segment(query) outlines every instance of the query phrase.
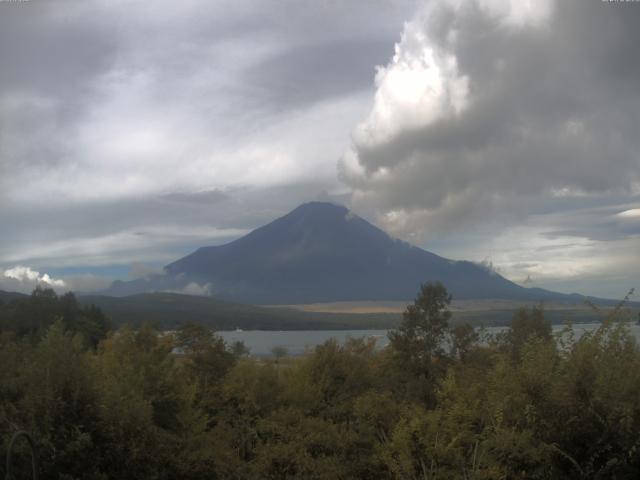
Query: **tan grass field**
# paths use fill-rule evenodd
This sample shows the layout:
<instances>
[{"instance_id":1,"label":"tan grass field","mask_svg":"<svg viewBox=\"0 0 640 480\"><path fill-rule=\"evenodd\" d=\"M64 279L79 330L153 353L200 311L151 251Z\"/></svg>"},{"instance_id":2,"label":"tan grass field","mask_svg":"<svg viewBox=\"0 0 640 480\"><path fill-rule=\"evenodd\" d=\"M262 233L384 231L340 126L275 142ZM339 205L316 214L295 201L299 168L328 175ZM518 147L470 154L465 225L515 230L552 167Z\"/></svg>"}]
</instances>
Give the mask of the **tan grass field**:
<instances>
[{"instance_id":1,"label":"tan grass field","mask_svg":"<svg viewBox=\"0 0 640 480\"><path fill-rule=\"evenodd\" d=\"M412 299L405 301L353 301L289 305L271 305L271 307L285 307L310 312L341 313L358 313L362 314L373 313L402 313L408 304L412 303ZM484 299L482 300L454 300L450 306L451 312L479 312L502 311L512 311L522 307L529 307L537 303L526 301L516 301L496 299ZM562 311L562 310L571 311L579 310L590 311L591 307L585 304L546 303L544 306L545 310Z\"/></svg>"}]
</instances>

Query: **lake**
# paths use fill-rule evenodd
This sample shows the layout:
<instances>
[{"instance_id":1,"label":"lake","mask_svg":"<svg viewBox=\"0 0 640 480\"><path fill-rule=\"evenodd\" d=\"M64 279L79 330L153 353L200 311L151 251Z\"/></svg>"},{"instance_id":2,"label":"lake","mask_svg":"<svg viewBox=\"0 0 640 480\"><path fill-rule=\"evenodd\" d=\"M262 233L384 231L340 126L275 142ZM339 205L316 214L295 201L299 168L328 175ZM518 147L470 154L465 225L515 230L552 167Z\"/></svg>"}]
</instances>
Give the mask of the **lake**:
<instances>
[{"instance_id":1,"label":"lake","mask_svg":"<svg viewBox=\"0 0 640 480\"><path fill-rule=\"evenodd\" d=\"M334 337L341 345L350 337L355 338L372 337L377 340L377 345L381 348L388 344L387 334L388 330L352 330L300 331L255 331L222 331L216 332L228 343L242 341L250 350L251 356L270 356L274 347L285 347L289 355L300 355Z\"/></svg>"},{"instance_id":2,"label":"lake","mask_svg":"<svg viewBox=\"0 0 640 480\"><path fill-rule=\"evenodd\" d=\"M380 349L388 345L387 330L339 330L317 331L224 331L216 332L228 343L242 341L250 350L250 355L256 357L271 356L274 347L284 347L289 355L297 356L303 354L331 338L335 338L341 345L349 338L375 338ZM586 324L575 324L573 328L577 338L585 332L594 330L601 324L597 323L588 323ZM490 334L494 334L504 331L507 327L486 327L485 331ZM640 326L633 323L630 327L631 333L640 340ZM565 325L553 325L553 331L557 332L563 329Z\"/></svg>"}]
</instances>

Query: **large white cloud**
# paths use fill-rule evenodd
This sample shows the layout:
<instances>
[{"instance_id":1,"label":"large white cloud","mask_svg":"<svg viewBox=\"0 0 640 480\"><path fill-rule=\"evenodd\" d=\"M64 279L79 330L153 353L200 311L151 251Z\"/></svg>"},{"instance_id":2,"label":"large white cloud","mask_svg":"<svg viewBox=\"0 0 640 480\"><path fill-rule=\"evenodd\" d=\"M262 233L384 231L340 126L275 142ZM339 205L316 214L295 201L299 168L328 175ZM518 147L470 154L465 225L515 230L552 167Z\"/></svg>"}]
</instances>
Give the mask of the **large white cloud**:
<instances>
[{"instance_id":1,"label":"large white cloud","mask_svg":"<svg viewBox=\"0 0 640 480\"><path fill-rule=\"evenodd\" d=\"M45 288L51 288L59 294L69 291L91 292L106 289L111 283L113 279L89 273L79 273L61 276L58 275L54 276L47 273L43 273L31 267L22 265L18 265L5 269L0 268L0 290L30 294L37 286Z\"/></svg>"},{"instance_id":2,"label":"large white cloud","mask_svg":"<svg viewBox=\"0 0 640 480\"><path fill-rule=\"evenodd\" d=\"M13 291L25 293L29 293L38 285L45 287L52 288L59 291L66 289L68 286L63 279L53 278L47 273L41 273L28 267L20 265L15 266L7 269L0 269L0 290Z\"/></svg>"}]
</instances>

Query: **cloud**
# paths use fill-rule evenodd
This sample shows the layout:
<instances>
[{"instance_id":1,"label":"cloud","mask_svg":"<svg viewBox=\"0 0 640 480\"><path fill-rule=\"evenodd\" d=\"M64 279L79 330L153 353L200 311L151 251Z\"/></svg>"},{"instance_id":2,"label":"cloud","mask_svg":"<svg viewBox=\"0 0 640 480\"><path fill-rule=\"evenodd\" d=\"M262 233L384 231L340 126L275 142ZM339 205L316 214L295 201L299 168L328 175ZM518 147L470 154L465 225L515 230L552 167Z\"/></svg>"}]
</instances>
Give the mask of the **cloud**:
<instances>
[{"instance_id":1,"label":"cloud","mask_svg":"<svg viewBox=\"0 0 640 480\"><path fill-rule=\"evenodd\" d=\"M0 289L25 293L30 293L36 286L40 285L46 287L52 288L58 291L66 289L67 285L65 281L61 279L53 278L46 273L41 273L28 267L20 265L7 269L0 269Z\"/></svg>"},{"instance_id":2,"label":"cloud","mask_svg":"<svg viewBox=\"0 0 640 480\"><path fill-rule=\"evenodd\" d=\"M412 1L388 2L373 10L358 2L304 5L290 1L256 6L254 2L192 0L179 3L161 0L151 7L143 2L33 3L21 9L0 5L0 50L3 60L0 87L0 119L3 125L0 141L0 193L7 202L37 208L52 204L100 203L175 193L187 195L236 187L266 187L322 179L326 188L336 187L335 160L348 143L346 132L367 106L371 89L371 76L376 64L384 60L393 46L393 39Z\"/></svg>"},{"instance_id":3,"label":"cloud","mask_svg":"<svg viewBox=\"0 0 640 480\"><path fill-rule=\"evenodd\" d=\"M369 86L374 66L386 61L393 48L396 32L392 34L382 34L376 38L365 38L359 37L344 39L326 39L311 44L293 45L281 53L274 55L251 67L246 74L261 78L261 87L264 91L266 100L277 110L306 107L324 100L351 94L358 94L365 85Z\"/></svg>"},{"instance_id":4,"label":"cloud","mask_svg":"<svg viewBox=\"0 0 640 480\"><path fill-rule=\"evenodd\" d=\"M223 243L271 220L322 191L393 233L444 255L478 261L491 256L496 267L517 279L527 279L524 263L540 265L531 275L532 283L577 278L552 265L570 265L561 255L572 256L583 274L597 270L589 289L601 278L628 284L634 276L619 269L640 259L632 244L640 232L635 212L640 204L638 145L640 63L636 62L640 10L632 4L591 1L446 0L421 2L416 12L414 0L381 1L373 9L367 1L301 3L293 0L257 4L250 0L126 2L0 2L0 223L3 227L0 265L24 264L54 274L74 289L106 281L100 278L72 279L68 271L87 271L96 266L121 265L123 273L134 262L157 265L177 259L200 245ZM545 261L522 254L523 248L544 249ZM586 258L603 254L598 270Z\"/></svg>"},{"instance_id":5,"label":"cloud","mask_svg":"<svg viewBox=\"0 0 640 480\"><path fill-rule=\"evenodd\" d=\"M0 244L0 266L9 266L20 262L45 271L53 267L66 276L70 270L59 271L59 267L83 267L81 271L99 271L104 274L104 267L97 270L96 266L120 265L118 276L127 276L132 263L143 263L154 266L167 264L202 246L226 243L274 219L319 193L324 201L348 202L348 195L343 191L325 191L324 183L302 183L266 188L251 188L227 190L225 200L207 202L197 191L193 196L181 192L176 199L154 196L96 203L81 202L70 205L47 205L34 209L16 205L2 211L3 240ZM115 272L109 271L106 275L113 276Z\"/></svg>"},{"instance_id":6,"label":"cloud","mask_svg":"<svg viewBox=\"0 0 640 480\"><path fill-rule=\"evenodd\" d=\"M640 208L633 208L635 209L630 209L617 213L616 216L617 217L624 219L629 219L633 220L640 219Z\"/></svg>"},{"instance_id":7,"label":"cloud","mask_svg":"<svg viewBox=\"0 0 640 480\"><path fill-rule=\"evenodd\" d=\"M184 287L180 289L176 290L165 290L169 293L175 293L188 295L199 296L210 296L211 294L210 287L212 286L208 283L201 285L195 282L190 282Z\"/></svg>"},{"instance_id":8,"label":"cloud","mask_svg":"<svg viewBox=\"0 0 640 480\"><path fill-rule=\"evenodd\" d=\"M620 211L619 207L593 207L562 209L556 205L556 210L530 215L524 220L501 226L499 230L492 230L493 223L486 229L475 229L468 233L448 233L429 242L435 251L450 258L474 260L478 262L488 257L499 270L501 275L523 285L545 288L570 293L576 292L589 295L611 298L621 298L630 288L640 286L640 277L637 271L628 267L638 263L640 256L640 225L635 225L635 231L628 222L616 220L614 213Z\"/></svg>"},{"instance_id":9,"label":"cloud","mask_svg":"<svg viewBox=\"0 0 640 480\"><path fill-rule=\"evenodd\" d=\"M392 59L375 75L376 92L369 111L352 131L352 142L339 161L339 175L352 189L352 207L375 218L378 224L392 233L452 258L480 261L488 256L504 276L533 285L612 296L640 281L637 273L629 271L628 265L640 262L640 224L636 223L640 189L640 137L636 134L640 119L640 68L637 59L639 9L632 5L571 0L531 2L480 0L422 1L413 17L405 26Z\"/></svg>"},{"instance_id":10,"label":"cloud","mask_svg":"<svg viewBox=\"0 0 640 480\"><path fill-rule=\"evenodd\" d=\"M61 288L65 287L65 282L61 280L52 278L47 274L45 273L41 275L40 272L32 270L31 268L22 266L16 266L3 272L4 277L14 279L23 282L33 282L37 283L41 282L53 286Z\"/></svg>"},{"instance_id":11,"label":"cloud","mask_svg":"<svg viewBox=\"0 0 640 480\"><path fill-rule=\"evenodd\" d=\"M110 286L114 279L107 277L90 273L83 273L85 274L67 275L63 276L62 278L67 286L66 290L77 292L94 292L106 289Z\"/></svg>"},{"instance_id":12,"label":"cloud","mask_svg":"<svg viewBox=\"0 0 640 480\"><path fill-rule=\"evenodd\" d=\"M173 192L162 195L159 199L176 203L195 204L212 205L216 203L227 199L229 196L222 191L216 189L212 190L208 190L193 192Z\"/></svg>"},{"instance_id":13,"label":"cloud","mask_svg":"<svg viewBox=\"0 0 640 480\"><path fill-rule=\"evenodd\" d=\"M164 275L164 269L161 267L150 265L140 262L135 262L131 264L129 276L134 279L147 279L153 276Z\"/></svg>"},{"instance_id":14,"label":"cloud","mask_svg":"<svg viewBox=\"0 0 640 480\"><path fill-rule=\"evenodd\" d=\"M346 189L335 176L335 162L349 142L348 133L352 124L366 112L373 89L371 78L376 64L384 61L393 48L393 39L413 7L413 0L384 1L374 10L364 1L303 4L289 0L258 5L249 0L128 2L60 2L0 2L0 169L0 222L3 226L0 265L23 263L41 268L170 262L199 246L227 241L282 214L321 191L344 197Z\"/></svg>"},{"instance_id":15,"label":"cloud","mask_svg":"<svg viewBox=\"0 0 640 480\"><path fill-rule=\"evenodd\" d=\"M640 9L597 2L503 2L476 0L466 2L425 2L406 26L390 63L377 72L375 98L370 112L352 133L352 145L340 162L341 177L352 186L354 205L378 211L380 222L392 229L423 234L461 228L506 216L510 222L533 213L544 198L582 198L618 194L632 198L640 184L640 167L638 125L640 69L636 60Z\"/></svg>"},{"instance_id":16,"label":"cloud","mask_svg":"<svg viewBox=\"0 0 640 480\"><path fill-rule=\"evenodd\" d=\"M204 226L187 227L179 225L146 225L98 236L73 238L69 237L57 241L39 242L26 242L19 246L13 246L6 251L0 250L0 261L7 263L27 260L58 267L82 264L96 266L117 263L124 264L143 261L170 261L175 258L166 252L172 247L208 243L220 239L234 238L249 232L242 229L222 229Z\"/></svg>"}]
</instances>

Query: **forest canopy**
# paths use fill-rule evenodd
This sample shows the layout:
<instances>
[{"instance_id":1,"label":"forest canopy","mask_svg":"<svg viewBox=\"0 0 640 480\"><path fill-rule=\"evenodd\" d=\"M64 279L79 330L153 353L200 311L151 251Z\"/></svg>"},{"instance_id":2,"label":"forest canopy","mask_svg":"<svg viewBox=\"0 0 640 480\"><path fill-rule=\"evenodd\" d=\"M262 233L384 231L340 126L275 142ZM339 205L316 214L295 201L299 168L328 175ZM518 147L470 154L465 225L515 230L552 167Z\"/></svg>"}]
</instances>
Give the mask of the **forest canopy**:
<instances>
[{"instance_id":1,"label":"forest canopy","mask_svg":"<svg viewBox=\"0 0 640 480\"><path fill-rule=\"evenodd\" d=\"M136 329L125 326L113 331L100 309L79 306L72 294L60 296L38 288L30 298L0 305L0 452L4 457L10 437L16 430L28 430L35 440L42 478L63 479L413 479L467 479L628 478L640 475L640 350L618 308L596 330L578 337L569 324L559 336L553 334L541 308L519 309L505 333L491 337L462 324L450 325L449 294L441 284L425 284L405 312L401 326L390 334L390 345L380 351L372 339L352 339L341 345L332 339L301 358L286 357L286 351L272 359L253 359L241 345L228 345L210 329L188 322L173 336L146 325ZM29 478L29 452L20 442L15 453L16 478Z\"/></svg>"}]
</instances>

